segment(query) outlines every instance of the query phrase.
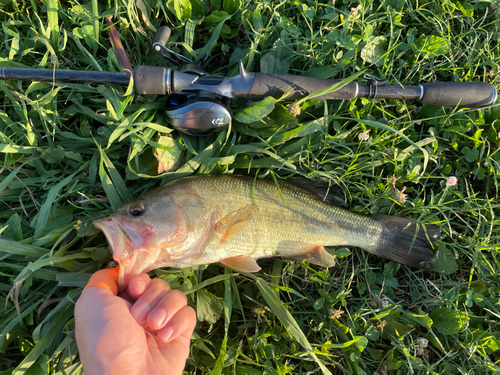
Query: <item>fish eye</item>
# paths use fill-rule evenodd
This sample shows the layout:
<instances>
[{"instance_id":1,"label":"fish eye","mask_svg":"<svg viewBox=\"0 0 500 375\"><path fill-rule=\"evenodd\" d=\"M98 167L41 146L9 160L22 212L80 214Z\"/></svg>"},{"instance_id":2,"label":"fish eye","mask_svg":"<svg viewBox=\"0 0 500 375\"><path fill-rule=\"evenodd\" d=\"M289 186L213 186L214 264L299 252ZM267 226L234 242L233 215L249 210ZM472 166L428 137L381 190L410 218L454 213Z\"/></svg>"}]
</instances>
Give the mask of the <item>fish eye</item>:
<instances>
[{"instance_id":1,"label":"fish eye","mask_svg":"<svg viewBox=\"0 0 500 375\"><path fill-rule=\"evenodd\" d=\"M139 216L144 213L145 209L145 207L143 203L136 203L138 204L134 204L130 209L130 214L134 216Z\"/></svg>"}]
</instances>

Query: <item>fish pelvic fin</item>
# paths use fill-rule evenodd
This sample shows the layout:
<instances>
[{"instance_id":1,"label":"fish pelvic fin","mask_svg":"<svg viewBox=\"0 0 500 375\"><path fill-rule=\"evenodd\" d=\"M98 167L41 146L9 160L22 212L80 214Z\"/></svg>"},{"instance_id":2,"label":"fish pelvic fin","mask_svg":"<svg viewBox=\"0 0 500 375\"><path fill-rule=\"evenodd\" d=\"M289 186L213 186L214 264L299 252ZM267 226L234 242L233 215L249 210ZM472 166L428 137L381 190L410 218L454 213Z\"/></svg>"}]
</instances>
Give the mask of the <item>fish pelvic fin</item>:
<instances>
[{"instance_id":1,"label":"fish pelvic fin","mask_svg":"<svg viewBox=\"0 0 500 375\"><path fill-rule=\"evenodd\" d=\"M310 263L321 266L331 267L335 265L335 258L326 251L323 246L319 245L309 245L310 249L303 253L296 255L290 256L286 256L298 260L305 260Z\"/></svg>"},{"instance_id":2,"label":"fish pelvic fin","mask_svg":"<svg viewBox=\"0 0 500 375\"><path fill-rule=\"evenodd\" d=\"M371 217L383 225L383 229L382 235L377 243L375 249L371 252L374 254L396 262L418 268L427 269L431 268L432 263L435 259L435 255L431 248L438 239L440 232L440 228L435 225L420 226L408 219L395 216L383 215L374 215Z\"/></svg>"},{"instance_id":3,"label":"fish pelvic fin","mask_svg":"<svg viewBox=\"0 0 500 375\"><path fill-rule=\"evenodd\" d=\"M238 257L233 257L220 260L220 264L221 263L225 265L238 271L245 272L257 272L262 268L257 264L256 260L248 256L236 256Z\"/></svg>"},{"instance_id":4,"label":"fish pelvic fin","mask_svg":"<svg viewBox=\"0 0 500 375\"><path fill-rule=\"evenodd\" d=\"M224 218L215 225L215 230L223 234L221 241L222 242L238 232L245 228L251 223L255 213L257 210L257 206L254 204L249 204L231 213Z\"/></svg>"}]
</instances>

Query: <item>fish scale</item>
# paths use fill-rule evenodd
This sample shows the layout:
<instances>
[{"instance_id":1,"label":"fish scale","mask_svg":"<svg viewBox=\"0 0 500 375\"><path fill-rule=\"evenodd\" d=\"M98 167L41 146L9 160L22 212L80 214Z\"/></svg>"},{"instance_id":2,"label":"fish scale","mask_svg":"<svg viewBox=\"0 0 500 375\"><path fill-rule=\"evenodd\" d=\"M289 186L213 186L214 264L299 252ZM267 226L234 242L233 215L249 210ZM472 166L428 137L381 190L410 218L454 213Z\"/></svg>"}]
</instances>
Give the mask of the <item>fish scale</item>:
<instances>
[{"instance_id":1,"label":"fish scale","mask_svg":"<svg viewBox=\"0 0 500 375\"><path fill-rule=\"evenodd\" d=\"M222 244L215 238L195 262L200 264L209 263L220 260L223 253L229 257L247 255L257 258L268 257L276 255L288 256L298 255L304 249L291 246L279 246L288 242L307 244L321 244L326 246L341 245L364 246L373 246L382 232L380 224L366 216L356 215L350 212L323 202L313 195L287 182L280 182L281 196L274 181L260 180L255 181L249 178L235 179L234 177L216 176L211 179L206 177L202 184L194 179L192 187L202 196L215 189L219 193L206 199L207 204L215 209L219 208L221 212L219 220L237 209L248 204L255 203L258 209L253 219L252 224ZM370 236L360 236L361 230L370 232ZM252 202L252 186L254 186L253 200Z\"/></svg>"}]
</instances>

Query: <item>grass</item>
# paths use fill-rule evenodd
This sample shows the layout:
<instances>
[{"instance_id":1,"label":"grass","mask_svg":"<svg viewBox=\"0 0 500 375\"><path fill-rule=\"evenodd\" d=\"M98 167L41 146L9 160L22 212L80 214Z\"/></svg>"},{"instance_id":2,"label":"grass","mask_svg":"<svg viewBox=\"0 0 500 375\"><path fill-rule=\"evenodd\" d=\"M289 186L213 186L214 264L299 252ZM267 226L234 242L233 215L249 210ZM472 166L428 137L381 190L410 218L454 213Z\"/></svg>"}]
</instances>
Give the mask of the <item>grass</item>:
<instances>
[{"instance_id":1,"label":"grass","mask_svg":"<svg viewBox=\"0 0 500 375\"><path fill-rule=\"evenodd\" d=\"M192 174L243 173L278 179L299 177L329 183L350 209L367 214L392 214L414 218L423 223L440 225L439 272L416 271L351 248L329 249L337 257L337 266L327 269L280 258L261 259L262 272L238 275L218 264L181 270L167 269L152 272L187 293L199 316L186 373L243 374L345 373L350 374L470 374L499 372L500 316L499 248L500 106L477 110L459 110L388 100L358 100L350 102L307 100L300 103L301 113L295 118L285 109L290 102L259 103L270 110L249 121L242 107L254 113L255 104L234 101L235 117L231 132L199 139L171 130L163 112L165 98L125 95L127 87L11 82L0 82L0 149L1 153L0 196L0 374L82 373L74 336L73 306L90 274L112 260L104 236L91 226L91 220L169 180ZM346 78L364 69L378 79L389 79L392 84L412 85L432 81L484 81L498 85L500 68L500 5L497 0L480 2L391 0L381 1L274 1L214 0L75 2L0 1L1 32L0 66L115 71L122 69L110 45L105 17L112 15L132 64L162 65L167 63L150 48L155 29L167 23L172 29L172 48L194 59L209 51L207 71L223 75L236 73L235 61L241 58L249 71L274 72L330 78ZM405 187L406 202L398 203L392 193ZM175 169L158 173L158 161ZM445 186L451 175L458 179L457 186Z\"/></svg>"}]
</instances>

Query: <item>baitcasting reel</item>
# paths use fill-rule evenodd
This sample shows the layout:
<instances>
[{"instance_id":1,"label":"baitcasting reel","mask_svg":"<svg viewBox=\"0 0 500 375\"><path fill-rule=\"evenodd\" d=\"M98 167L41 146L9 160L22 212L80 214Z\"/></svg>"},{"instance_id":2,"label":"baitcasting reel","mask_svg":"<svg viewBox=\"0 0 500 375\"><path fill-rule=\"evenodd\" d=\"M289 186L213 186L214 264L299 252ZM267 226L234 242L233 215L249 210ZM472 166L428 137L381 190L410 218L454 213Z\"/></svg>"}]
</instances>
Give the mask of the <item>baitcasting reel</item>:
<instances>
[{"instance_id":1,"label":"baitcasting reel","mask_svg":"<svg viewBox=\"0 0 500 375\"><path fill-rule=\"evenodd\" d=\"M232 114L230 109L231 99L228 97L203 90L191 91L172 93L168 96L166 107L166 113L170 124L176 129L184 133L197 136L207 136L220 131L227 129L231 121ZM180 67L178 71L184 73L194 75L201 77L210 75L205 71L203 66L207 56L206 52L198 61L193 61L183 56L168 49L166 45L171 33L169 27L163 26L157 30L153 40L153 46L155 51L159 53L172 63Z\"/></svg>"}]
</instances>

